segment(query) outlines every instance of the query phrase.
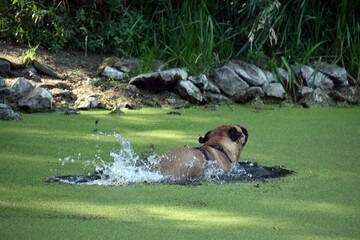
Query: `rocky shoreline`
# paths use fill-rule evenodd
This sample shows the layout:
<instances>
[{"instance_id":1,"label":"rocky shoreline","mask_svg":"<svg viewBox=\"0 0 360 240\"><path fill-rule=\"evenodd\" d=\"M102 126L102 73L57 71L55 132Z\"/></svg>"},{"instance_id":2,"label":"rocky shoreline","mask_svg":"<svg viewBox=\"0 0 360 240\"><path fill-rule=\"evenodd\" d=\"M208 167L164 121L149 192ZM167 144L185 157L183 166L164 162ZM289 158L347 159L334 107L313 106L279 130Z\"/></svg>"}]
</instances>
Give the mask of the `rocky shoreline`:
<instances>
[{"instance_id":1,"label":"rocky shoreline","mask_svg":"<svg viewBox=\"0 0 360 240\"><path fill-rule=\"evenodd\" d=\"M15 111L21 111L29 113L38 112L62 111L68 114L76 114L80 110L102 108L111 109L115 112L121 112L120 108L129 108L134 109L145 106L175 108L189 107L194 104L217 104L233 102L243 104L254 103L261 106L265 100L284 104L290 102L300 106L307 107L345 106L359 103L359 87L347 72L345 68L325 63L310 65L293 65L291 73L279 68L272 72L264 70L252 64L237 60L232 60L215 69L207 76L203 74L196 76L190 76L184 69L178 68L165 69L161 64L152 72L136 75L138 64L136 59L122 59L115 57L107 57L99 64L93 74L88 75L84 74L79 80L59 73L50 66L35 60L29 60L22 64L15 63L7 58L0 58L0 118L4 120L20 120L21 116Z\"/></svg>"}]
</instances>

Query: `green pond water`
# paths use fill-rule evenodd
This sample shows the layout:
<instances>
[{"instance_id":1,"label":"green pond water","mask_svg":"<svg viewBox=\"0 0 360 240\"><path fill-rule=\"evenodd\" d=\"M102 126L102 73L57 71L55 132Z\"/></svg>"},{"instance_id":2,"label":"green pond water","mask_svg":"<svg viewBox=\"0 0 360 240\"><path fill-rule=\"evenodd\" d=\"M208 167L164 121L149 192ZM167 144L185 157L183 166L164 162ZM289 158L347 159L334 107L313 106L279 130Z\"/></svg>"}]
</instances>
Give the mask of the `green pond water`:
<instances>
[{"instance_id":1,"label":"green pond water","mask_svg":"<svg viewBox=\"0 0 360 240\"><path fill-rule=\"evenodd\" d=\"M201 107L177 110L182 116L165 114L173 110L148 108L134 111L128 110L122 115L109 115L107 111L88 111L76 116L69 116L58 113L42 114L23 114L24 122L0 122L0 235L2 239L200 239L360 239L360 233L360 146L360 107L307 109L270 106L260 111L237 105L220 107L219 111L208 111ZM77 186L45 183L45 178L51 175L84 174L95 169L92 162L111 161L109 153L119 147L116 139L98 133L118 133L130 141L139 155L151 146L158 153L186 145L198 147L197 138L220 124L240 124L248 129L249 139L241 155L241 161L255 161L264 165L282 165L297 172L293 175L268 182L254 182L218 183L204 182L199 186L184 186L138 183L125 186Z\"/></svg>"}]
</instances>

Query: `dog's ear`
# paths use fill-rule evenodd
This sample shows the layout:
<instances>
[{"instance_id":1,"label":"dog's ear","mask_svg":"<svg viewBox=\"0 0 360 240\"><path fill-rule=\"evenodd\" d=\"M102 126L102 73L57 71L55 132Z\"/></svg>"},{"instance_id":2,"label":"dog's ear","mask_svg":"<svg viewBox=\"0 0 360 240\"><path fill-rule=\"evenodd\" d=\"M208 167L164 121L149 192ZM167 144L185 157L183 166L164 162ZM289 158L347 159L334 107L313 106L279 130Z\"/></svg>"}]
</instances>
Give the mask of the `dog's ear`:
<instances>
[{"instance_id":1,"label":"dog's ear","mask_svg":"<svg viewBox=\"0 0 360 240\"><path fill-rule=\"evenodd\" d=\"M242 127L241 128L241 129L243 133L245 136L245 138L243 146L245 146L246 143L248 139L248 132L246 128Z\"/></svg>"},{"instance_id":2,"label":"dog's ear","mask_svg":"<svg viewBox=\"0 0 360 240\"><path fill-rule=\"evenodd\" d=\"M228 132L228 135L232 141L236 141L241 137L241 133L234 127L230 127L232 128L228 129L227 134Z\"/></svg>"},{"instance_id":3,"label":"dog's ear","mask_svg":"<svg viewBox=\"0 0 360 240\"><path fill-rule=\"evenodd\" d=\"M208 131L205 135L206 136L202 137L200 136L198 140L199 142L199 143L203 144L209 140L209 136L211 132L212 131Z\"/></svg>"}]
</instances>

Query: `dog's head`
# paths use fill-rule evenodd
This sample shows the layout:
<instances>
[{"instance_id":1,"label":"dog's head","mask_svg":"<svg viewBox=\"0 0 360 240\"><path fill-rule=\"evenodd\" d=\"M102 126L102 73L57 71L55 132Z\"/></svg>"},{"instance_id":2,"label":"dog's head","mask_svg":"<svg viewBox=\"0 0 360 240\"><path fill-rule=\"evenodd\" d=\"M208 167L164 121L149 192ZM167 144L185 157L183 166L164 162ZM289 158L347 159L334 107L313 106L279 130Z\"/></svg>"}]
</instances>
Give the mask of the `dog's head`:
<instances>
[{"instance_id":1,"label":"dog's head","mask_svg":"<svg viewBox=\"0 0 360 240\"><path fill-rule=\"evenodd\" d=\"M215 143L220 142L226 142L230 140L231 141L239 144L243 147L246 143L248 139L248 133L247 129L238 125L222 125L215 129L207 132L204 137L199 137L199 143L204 144L208 142L210 139L210 141Z\"/></svg>"}]
</instances>

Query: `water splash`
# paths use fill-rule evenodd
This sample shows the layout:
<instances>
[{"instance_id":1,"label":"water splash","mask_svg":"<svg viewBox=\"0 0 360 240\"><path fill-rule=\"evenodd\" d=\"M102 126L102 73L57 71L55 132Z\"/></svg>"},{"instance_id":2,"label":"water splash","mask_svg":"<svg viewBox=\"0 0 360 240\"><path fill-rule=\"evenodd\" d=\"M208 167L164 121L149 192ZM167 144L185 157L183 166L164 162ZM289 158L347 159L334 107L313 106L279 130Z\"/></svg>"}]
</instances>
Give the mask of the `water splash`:
<instances>
[{"instance_id":1,"label":"water splash","mask_svg":"<svg viewBox=\"0 0 360 240\"><path fill-rule=\"evenodd\" d=\"M112 135L117 139L121 146L120 150L117 152L111 152L110 155L114 161L109 163L105 163L101 166L96 166L96 172L98 172L100 176L100 179L92 182L91 184L108 185L126 185L131 183L142 182L157 182L161 181L164 177L158 172L152 170L159 162L158 158L155 154L150 156L144 160L139 157L135 152L130 142L124 138L119 134Z\"/></svg>"},{"instance_id":2,"label":"water splash","mask_svg":"<svg viewBox=\"0 0 360 240\"><path fill-rule=\"evenodd\" d=\"M149 183L162 181L165 178L158 172L152 170L159 164L158 155L151 155L144 159L140 158L135 152L131 143L120 135L115 133L110 135L110 134L99 133L99 134L94 135L98 140L100 135L104 135L116 138L120 146L117 151L112 151L109 153L110 161L104 161L101 152L102 151L97 143L97 150L94 159L85 161L84 166L87 170L90 167L95 168L95 173L86 175L58 176L51 176L46 179L47 182L57 182L69 184L75 184L79 185L83 184L90 185L109 185L122 186L138 182L145 182ZM73 155L58 159L62 167L63 166L68 163L74 163L75 161ZM81 155L80 152L77 156L79 161Z\"/></svg>"}]
</instances>

